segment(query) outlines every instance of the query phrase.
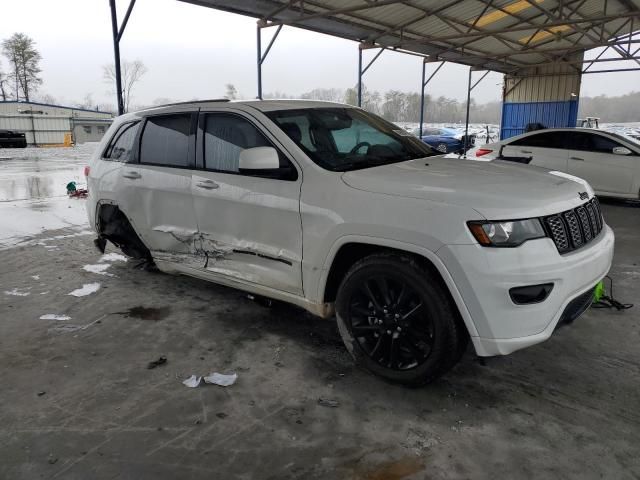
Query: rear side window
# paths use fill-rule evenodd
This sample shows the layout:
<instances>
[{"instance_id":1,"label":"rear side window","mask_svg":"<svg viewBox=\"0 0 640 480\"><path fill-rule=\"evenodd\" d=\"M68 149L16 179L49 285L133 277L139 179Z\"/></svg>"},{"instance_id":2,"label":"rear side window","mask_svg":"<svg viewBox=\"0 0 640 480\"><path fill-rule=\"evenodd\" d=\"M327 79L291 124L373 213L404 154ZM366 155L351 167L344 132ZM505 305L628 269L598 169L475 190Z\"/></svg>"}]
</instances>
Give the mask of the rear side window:
<instances>
[{"instance_id":1,"label":"rear side window","mask_svg":"<svg viewBox=\"0 0 640 480\"><path fill-rule=\"evenodd\" d=\"M134 143L139 123L139 122L125 123L118 129L104 155L103 158L124 162L128 162L132 160L132 153L134 149Z\"/></svg>"},{"instance_id":2,"label":"rear side window","mask_svg":"<svg viewBox=\"0 0 640 480\"><path fill-rule=\"evenodd\" d=\"M148 117L144 128L141 141L140 163L185 168L189 168L189 137L191 125L191 114L177 114L173 115Z\"/></svg>"},{"instance_id":3,"label":"rear side window","mask_svg":"<svg viewBox=\"0 0 640 480\"><path fill-rule=\"evenodd\" d=\"M565 141L566 132L545 132L528 136L515 141L509 144L515 146L526 146L546 148L555 148L562 149L566 148Z\"/></svg>"}]
</instances>

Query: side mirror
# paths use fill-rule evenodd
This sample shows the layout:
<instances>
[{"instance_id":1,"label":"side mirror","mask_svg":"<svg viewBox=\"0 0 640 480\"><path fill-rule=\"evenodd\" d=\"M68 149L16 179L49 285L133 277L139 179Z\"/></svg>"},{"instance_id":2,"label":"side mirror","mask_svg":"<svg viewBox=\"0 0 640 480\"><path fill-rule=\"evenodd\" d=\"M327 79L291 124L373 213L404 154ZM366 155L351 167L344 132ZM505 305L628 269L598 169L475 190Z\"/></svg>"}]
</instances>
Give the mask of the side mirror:
<instances>
[{"instance_id":1,"label":"side mirror","mask_svg":"<svg viewBox=\"0 0 640 480\"><path fill-rule=\"evenodd\" d=\"M247 149L241 151L239 157L239 170L271 170L278 169L280 165L278 154L275 148L271 147L256 147Z\"/></svg>"},{"instance_id":2,"label":"side mirror","mask_svg":"<svg viewBox=\"0 0 640 480\"><path fill-rule=\"evenodd\" d=\"M614 147L612 151L613 154L620 155L631 155L632 153L633 152L629 149L625 147Z\"/></svg>"}]
</instances>

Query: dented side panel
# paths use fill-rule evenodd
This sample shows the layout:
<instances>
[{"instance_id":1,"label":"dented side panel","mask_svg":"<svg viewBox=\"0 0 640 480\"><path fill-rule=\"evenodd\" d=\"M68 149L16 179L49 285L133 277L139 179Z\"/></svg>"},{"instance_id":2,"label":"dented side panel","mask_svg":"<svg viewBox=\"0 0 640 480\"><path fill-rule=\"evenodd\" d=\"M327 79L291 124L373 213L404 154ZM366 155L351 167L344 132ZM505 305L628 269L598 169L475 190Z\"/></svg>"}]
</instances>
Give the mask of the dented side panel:
<instances>
[{"instance_id":1,"label":"dented side panel","mask_svg":"<svg viewBox=\"0 0 640 480\"><path fill-rule=\"evenodd\" d=\"M151 251L154 257L167 253L182 261L193 261L196 248L197 225L191 197L191 170L147 165L129 165L123 166L122 173L137 173L139 178L122 177L122 183L119 194L119 202L139 236Z\"/></svg>"},{"instance_id":2,"label":"dented side panel","mask_svg":"<svg viewBox=\"0 0 640 480\"><path fill-rule=\"evenodd\" d=\"M299 207L300 181L287 181L216 172L198 171L193 174L192 192L199 233L198 238L201 251L196 250L196 254L205 253L206 270L238 279L299 295L303 294L301 272L302 248L302 233ZM205 181L213 181L218 186L213 189L204 189L197 186Z\"/></svg>"}]
</instances>

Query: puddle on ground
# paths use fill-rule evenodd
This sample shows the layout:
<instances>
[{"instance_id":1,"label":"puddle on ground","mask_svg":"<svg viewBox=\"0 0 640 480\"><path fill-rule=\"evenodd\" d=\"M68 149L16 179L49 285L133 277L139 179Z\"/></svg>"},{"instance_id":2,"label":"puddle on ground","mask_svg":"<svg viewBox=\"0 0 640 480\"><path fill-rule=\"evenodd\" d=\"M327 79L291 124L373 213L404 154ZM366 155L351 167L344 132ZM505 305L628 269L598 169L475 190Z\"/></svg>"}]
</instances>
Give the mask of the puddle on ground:
<instances>
[{"instance_id":1,"label":"puddle on ground","mask_svg":"<svg viewBox=\"0 0 640 480\"><path fill-rule=\"evenodd\" d=\"M407 457L397 460L383 463L372 469L368 469L356 478L360 478L364 480L400 480L410 476L423 470L424 465L421 459L412 457Z\"/></svg>"},{"instance_id":2,"label":"puddle on ground","mask_svg":"<svg viewBox=\"0 0 640 480\"><path fill-rule=\"evenodd\" d=\"M167 317L170 313L171 307L167 306L163 307L147 307L137 306L131 308L123 313L127 317L140 319L145 320L149 320L156 321L161 320Z\"/></svg>"}]
</instances>

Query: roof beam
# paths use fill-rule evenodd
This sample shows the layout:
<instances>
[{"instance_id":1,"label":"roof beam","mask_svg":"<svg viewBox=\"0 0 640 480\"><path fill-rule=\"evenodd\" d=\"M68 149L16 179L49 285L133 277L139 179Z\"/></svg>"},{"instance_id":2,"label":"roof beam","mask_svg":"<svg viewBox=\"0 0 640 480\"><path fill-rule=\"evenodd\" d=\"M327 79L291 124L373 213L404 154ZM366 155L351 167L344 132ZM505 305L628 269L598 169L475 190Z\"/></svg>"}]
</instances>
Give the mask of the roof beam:
<instances>
[{"instance_id":1,"label":"roof beam","mask_svg":"<svg viewBox=\"0 0 640 480\"><path fill-rule=\"evenodd\" d=\"M442 41L453 40L463 38L481 37L494 35L505 34L535 29L529 24L525 26L518 26L510 27L494 30L483 30L464 34L462 37L459 35L450 35L439 37L437 37L437 41ZM586 17L578 19L559 20L545 23L545 27L549 27L567 25L574 25L586 23L603 22L624 18L627 18L638 15L637 13L621 13L612 15L595 17Z\"/></svg>"},{"instance_id":2,"label":"roof beam","mask_svg":"<svg viewBox=\"0 0 640 480\"><path fill-rule=\"evenodd\" d=\"M270 21L268 25L292 24L292 22L298 23L313 19L342 14L350 14L359 11L403 2L403 0L378 0L375 4L367 3L367 2L353 6L334 9L328 9L323 12L318 12L306 15L303 15L298 18L292 20L274 21ZM300 1L301 7L301 11L304 11L303 2L312 5L314 3ZM319 8L326 8L326 7L319 5L313 5Z\"/></svg>"},{"instance_id":3,"label":"roof beam","mask_svg":"<svg viewBox=\"0 0 640 480\"><path fill-rule=\"evenodd\" d=\"M454 47L454 52L457 47L455 43L445 41L441 41L439 37L428 37L429 41L423 40L425 37L419 33L408 30L404 32L416 38L406 41L402 31L400 35L395 33L392 35L399 38L397 43L380 45L395 49L402 49L405 42L410 42L410 44L424 45L428 45L434 48L441 47L444 51L449 47ZM323 12L316 12L293 19L271 22L267 24L269 26L283 24L294 26L299 23L310 18L318 18L318 16L330 16L339 10L340 12L344 9L332 10L328 9L324 6L312 1L300 2L300 8L305 9L305 5L327 10ZM374 21L369 18L360 15L351 6L351 11L346 13L342 12L341 14L349 16L360 22L375 23L381 27L397 31L397 26ZM467 49L472 55L462 54L463 58L466 57L476 58L484 60L491 59L494 54L478 49ZM412 4L405 0L402 0L402 3L424 13L432 14L432 12ZM450 7L459 3L464 0L456 0L445 7L436 9L442 11ZM379 6L385 0L381 0L374 5ZM371 31L375 27L363 26ZM517 67L520 65L506 65L510 67ZM308 10L300 10L304 14ZM393 3L398 3L398 0L393 0ZM444 43L444 47L437 44Z\"/></svg>"}]
</instances>

